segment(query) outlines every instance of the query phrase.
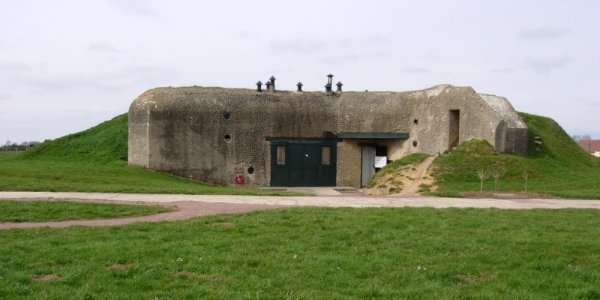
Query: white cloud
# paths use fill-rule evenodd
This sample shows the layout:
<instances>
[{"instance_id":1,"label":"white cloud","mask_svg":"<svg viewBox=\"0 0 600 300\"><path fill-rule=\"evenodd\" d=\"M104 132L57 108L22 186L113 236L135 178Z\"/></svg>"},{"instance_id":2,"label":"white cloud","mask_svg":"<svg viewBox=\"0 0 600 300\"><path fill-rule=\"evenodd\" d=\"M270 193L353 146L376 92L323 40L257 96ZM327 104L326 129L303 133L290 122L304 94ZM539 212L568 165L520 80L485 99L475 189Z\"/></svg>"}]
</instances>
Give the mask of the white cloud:
<instances>
[{"instance_id":1,"label":"white cloud","mask_svg":"<svg viewBox=\"0 0 600 300\"><path fill-rule=\"evenodd\" d=\"M73 74L56 77L42 76L35 74L20 77L20 82L33 88L32 92L36 94L43 94L54 93L78 89L86 89L101 92L108 92L123 91L131 87L140 86L143 88L154 86L165 86L169 82L178 77L179 71L170 68L146 66L137 66L133 67L124 68L120 70L106 73L90 75Z\"/></svg>"},{"instance_id":2,"label":"white cloud","mask_svg":"<svg viewBox=\"0 0 600 300\"><path fill-rule=\"evenodd\" d=\"M533 58L529 57L524 60L524 64L525 68L532 69L539 74L549 74L552 70L557 69L561 69L565 67L568 63L572 61L570 57L565 54L565 55L558 57L537 58Z\"/></svg>"},{"instance_id":3,"label":"white cloud","mask_svg":"<svg viewBox=\"0 0 600 300\"><path fill-rule=\"evenodd\" d=\"M241 38L243 39L247 38L252 34L246 30L240 30L232 33L233 36L237 38Z\"/></svg>"},{"instance_id":4,"label":"white cloud","mask_svg":"<svg viewBox=\"0 0 600 300\"><path fill-rule=\"evenodd\" d=\"M323 50L327 47L327 43L323 41L314 39L306 38L293 38L291 39L279 39L274 41L269 44L269 49L271 53L276 54L294 53L299 54L308 55L312 55Z\"/></svg>"},{"instance_id":5,"label":"white cloud","mask_svg":"<svg viewBox=\"0 0 600 300\"><path fill-rule=\"evenodd\" d=\"M353 48L363 48L371 46L375 46L380 47L378 46L390 44L389 40L386 38L381 36L377 36L373 35L375 36L370 36L362 38L347 38L347 37L336 40L335 44L340 48L344 49Z\"/></svg>"},{"instance_id":6,"label":"white cloud","mask_svg":"<svg viewBox=\"0 0 600 300\"><path fill-rule=\"evenodd\" d=\"M382 51L370 51L365 53L365 56L371 58L381 58L388 57L392 56L392 54L388 52Z\"/></svg>"},{"instance_id":7,"label":"white cloud","mask_svg":"<svg viewBox=\"0 0 600 300\"><path fill-rule=\"evenodd\" d=\"M127 14L145 16L149 16L156 17L160 15L152 5L146 0L108 0L109 5L116 8L121 11Z\"/></svg>"},{"instance_id":8,"label":"white cloud","mask_svg":"<svg viewBox=\"0 0 600 300\"><path fill-rule=\"evenodd\" d=\"M562 28L540 27L541 28L525 29L521 30L518 37L522 40L526 40L530 41L535 40L551 39L555 39L563 36L573 34L573 30L569 29Z\"/></svg>"},{"instance_id":9,"label":"white cloud","mask_svg":"<svg viewBox=\"0 0 600 300\"><path fill-rule=\"evenodd\" d=\"M434 70L426 68L418 67L405 67L401 69L402 71L402 72L414 74L430 74L435 72Z\"/></svg>"},{"instance_id":10,"label":"white cloud","mask_svg":"<svg viewBox=\"0 0 600 300\"><path fill-rule=\"evenodd\" d=\"M360 40L360 44L367 45L374 45L389 44L389 40L387 38L380 36L370 36L363 38Z\"/></svg>"},{"instance_id":11,"label":"white cloud","mask_svg":"<svg viewBox=\"0 0 600 300\"><path fill-rule=\"evenodd\" d=\"M69 75L71 76L53 77L33 77L21 79L21 82L36 89L34 93L40 93L44 94L49 93L58 92L66 90L81 89L91 89L101 91L105 91L123 89L122 85L107 84L103 82L102 77L97 76Z\"/></svg>"},{"instance_id":12,"label":"white cloud","mask_svg":"<svg viewBox=\"0 0 600 300\"><path fill-rule=\"evenodd\" d=\"M497 69L492 69L491 72L494 73L511 73L512 71L512 69L510 68L501 68Z\"/></svg>"},{"instance_id":13,"label":"white cloud","mask_svg":"<svg viewBox=\"0 0 600 300\"><path fill-rule=\"evenodd\" d=\"M165 86L166 83L169 82L178 77L180 72L174 69L163 67L138 66L124 69L120 75L119 74L120 78L124 80L133 82L133 83L146 85L147 87L160 86Z\"/></svg>"},{"instance_id":14,"label":"white cloud","mask_svg":"<svg viewBox=\"0 0 600 300\"><path fill-rule=\"evenodd\" d=\"M12 98L13 95L12 94L4 93L0 93L0 101L8 100L8 99Z\"/></svg>"},{"instance_id":15,"label":"white cloud","mask_svg":"<svg viewBox=\"0 0 600 300\"><path fill-rule=\"evenodd\" d=\"M14 63L10 62L12 63L0 63L0 70L3 71L10 71L15 72L30 71L34 69L30 66L26 64L18 63Z\"/></svg>"},{"instance_id":16,"label":"white cloud","mask_svg":"<svg viewBox=\"0 0 600 300\"><path fill-rule=\"evenodd\" d=\"M89 50L99 52L104 52L121 53L121 51L120 50L116 48L111 46L104 42L96 42L98 43L91 44L88 48Z\"/></svg>"},{"instance_id":17,"label":"white cloud","mask_svg":"<svg viewBox=\"0 0 600 300\"><path fill-rule=\"evenodd\" d=\"M360 59L359 55L358 55L354 53L348 53L350 54L336 55L328 55L324 56L319 59L319 63L326 64L340 64L359 61Z\"/></svg>"}]
</instances>

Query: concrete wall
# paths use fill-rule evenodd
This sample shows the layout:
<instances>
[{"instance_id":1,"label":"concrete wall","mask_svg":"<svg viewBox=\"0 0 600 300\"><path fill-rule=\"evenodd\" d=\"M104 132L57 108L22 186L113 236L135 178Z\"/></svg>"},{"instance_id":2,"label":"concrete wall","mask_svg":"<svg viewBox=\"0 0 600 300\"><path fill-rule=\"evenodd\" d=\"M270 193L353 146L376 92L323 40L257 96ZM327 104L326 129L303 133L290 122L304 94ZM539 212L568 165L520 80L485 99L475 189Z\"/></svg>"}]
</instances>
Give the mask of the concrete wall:
<instances>
[{"instance_id":1,"label":"concrete wall","mask_svg":"<svg viewBox=\"0 0 600 300\"><path fill-rule=\"evenodd\" d=\"M420 152L435 155L448 149L450 110L460 110L460 121L459 143L473 138L486 139L499 150L524 154L527 152L527 128L505 98L477 94L472 88L441 85L426 90L406 92L346 92L339 94L328 94L320 92L308 92L300 93L284 91L258 93L248 89L194 88L164 88L150 90L139 97L130 105L129 120L129 164L168 172L197 180L235 186L233 176L237 173L245 173L245 186L268 186L270 182L270 144L265 137L296 138L323 138L323 132L409 132L409 140L383 140L345 139L337 145L337 185L342 186L360 186L360 143L377 143L388 148L389 159L394 160L415 152ZM253 174L248 173L249 166L255 170Z\"/></svg>"}]
</instances>

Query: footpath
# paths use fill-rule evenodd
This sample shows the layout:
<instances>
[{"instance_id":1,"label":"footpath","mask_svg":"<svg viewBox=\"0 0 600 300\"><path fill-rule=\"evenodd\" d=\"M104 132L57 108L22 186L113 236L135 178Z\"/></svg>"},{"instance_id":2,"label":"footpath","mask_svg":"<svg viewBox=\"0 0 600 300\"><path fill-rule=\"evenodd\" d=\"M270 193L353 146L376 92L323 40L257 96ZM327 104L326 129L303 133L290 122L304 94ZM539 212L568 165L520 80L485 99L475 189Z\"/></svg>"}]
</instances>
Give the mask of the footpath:
<instances>
[{"instance_id":1,"label":"footpath","mask_svg":"<svg viewBox=\"0 0 600 300\"><path fill-rule=\"evenodd\" d=\"M136 222L176 220L200 216L227 213L240 213L249 211L282 207L310 206L327 207L352 207L356 208L377 207L422 207L445 208L488 208L511 209L533 209L537 208L554 209L575 208L600 209L600 200L554 199L495 199L445 198L432 197L364 196L356 194L333 193L327 190L317 191L322 196L254 196L155 194L95 193L55 192L0 192L0 200L63 200L93 202L102 202L125 203L145 205L157 205L176 206L180 209L175 212L165 213L144 217L103 220L87 220L35 223L31 222L15 223L0 223L0 229L40 227L40 226L65 227L73 225L94 226L108 226L128 224Z\"/></svg>"}]
</instances>

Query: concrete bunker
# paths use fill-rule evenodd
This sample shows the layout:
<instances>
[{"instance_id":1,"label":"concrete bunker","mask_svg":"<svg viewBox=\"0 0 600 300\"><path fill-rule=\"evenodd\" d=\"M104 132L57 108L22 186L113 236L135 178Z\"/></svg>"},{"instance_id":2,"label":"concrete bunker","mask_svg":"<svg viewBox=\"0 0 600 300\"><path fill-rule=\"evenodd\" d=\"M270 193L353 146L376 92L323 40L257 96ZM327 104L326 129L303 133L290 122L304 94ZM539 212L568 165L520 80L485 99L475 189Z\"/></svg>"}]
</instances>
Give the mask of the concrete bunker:
<instances>
[{"instance_id":1,"label":"concrete bunker","mask_svg":"<svg viewBox=\"0 0 600 300\"><path fill-rule=\"evenodd\" d=\"M378 166L416 152L436 155L472 138L485 139L500 151L527 154L528 128L505 98L477 93L472 88L440 85L424 90L403 92L341 92L341 83L337 91L331 90L329 75L325 91L319 92L300 91L300 86L292 91L274 90L275 77L270 78L268 88L264 91L257 82L257 89L191 88L162 88L149 90L132 102L129 112L129 164L170 173L196 180L230 186L364 186ZM243 175L243 183L237 183L233 178L239 174Z\"/></svg>"}]
</instances>

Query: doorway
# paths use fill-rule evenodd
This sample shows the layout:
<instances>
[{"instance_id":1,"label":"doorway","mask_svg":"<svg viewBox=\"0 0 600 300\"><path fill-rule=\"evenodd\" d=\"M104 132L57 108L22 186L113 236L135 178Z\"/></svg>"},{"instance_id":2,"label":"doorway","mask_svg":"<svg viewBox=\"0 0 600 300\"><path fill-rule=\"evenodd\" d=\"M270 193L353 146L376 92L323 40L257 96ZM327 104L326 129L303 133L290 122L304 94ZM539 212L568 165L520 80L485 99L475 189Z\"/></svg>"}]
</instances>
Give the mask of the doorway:
<instances>
[{"instance_id":1,"label":"doorway","mask_svg":"<svg viewBox=\"0 0 600 300\"><path fill-rule=\"evenodd\" d=\"M376 146L362 146L361 161L361 187L367 186L369 180L375 173L375 166Z\"/></svg>"},{"instance_id":2,"label":"doorway","mask_svg":"<svg viewBox=\"0 0 600 300\"><path fill-rule=\"evenodd\" d=\"M376 168L376 157L387 157L387 146L378 146L378 144L361 144L361 187L367 186L369 179L381 168Z\"/></svg>"},{"instance_id":3,"label":"doorway","mask_svg":"<svg viewBox=\"0 0 600 300\"><path fill-rule=\"evenodd\" d=\"M460 130L460 110L450 110L449 113L449 139L448 150L450 151L459 144Z\"/></svg>"},{"instance_id":4,"label":"doorway","mask_svg":"<svg viewBox=\"0 0 600 300\"><path fill-rule=\"evenodd\" d=\"M301 186L308 186L312 187L323 186L336 186L336 143L328 142L314 142L290 141L288 142L278 142L272 143L271 150L271 186L288 186L292 187Z\"/></svg>"}]
</instances>

